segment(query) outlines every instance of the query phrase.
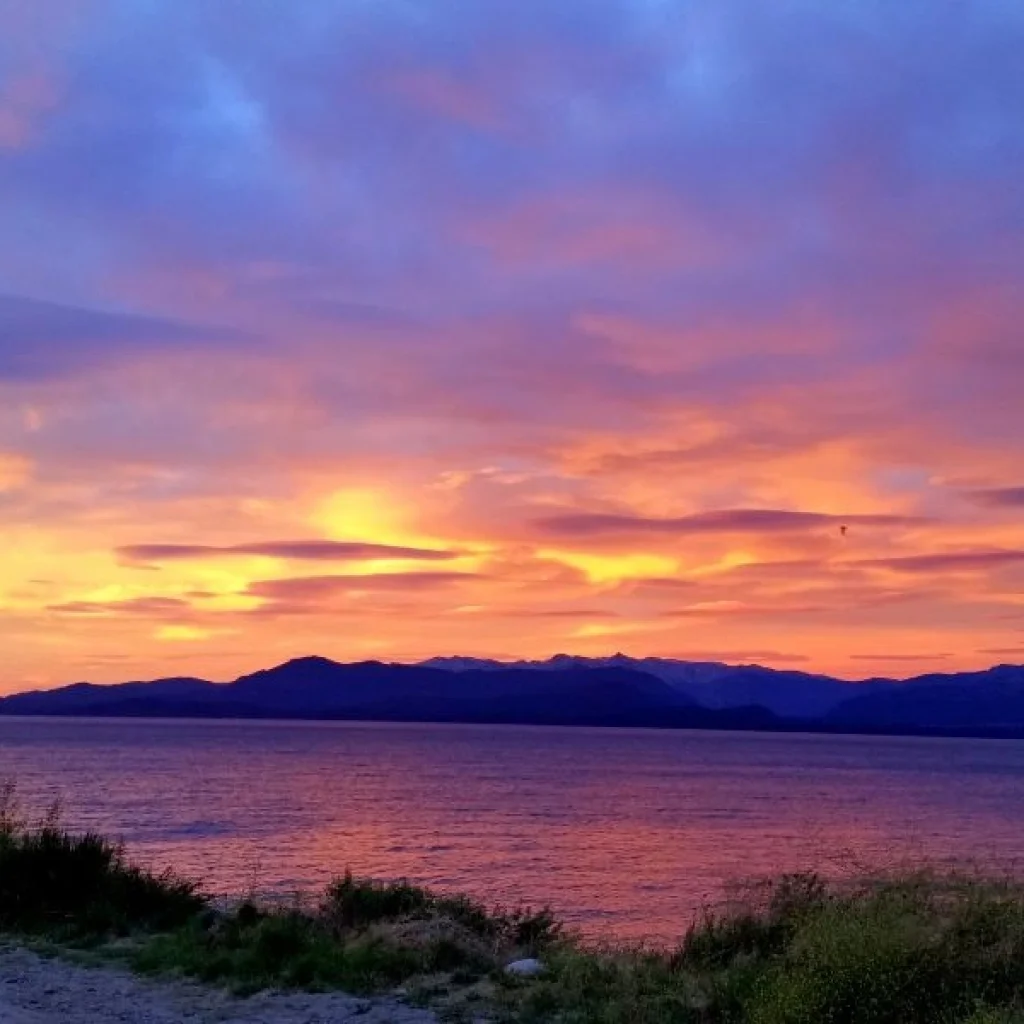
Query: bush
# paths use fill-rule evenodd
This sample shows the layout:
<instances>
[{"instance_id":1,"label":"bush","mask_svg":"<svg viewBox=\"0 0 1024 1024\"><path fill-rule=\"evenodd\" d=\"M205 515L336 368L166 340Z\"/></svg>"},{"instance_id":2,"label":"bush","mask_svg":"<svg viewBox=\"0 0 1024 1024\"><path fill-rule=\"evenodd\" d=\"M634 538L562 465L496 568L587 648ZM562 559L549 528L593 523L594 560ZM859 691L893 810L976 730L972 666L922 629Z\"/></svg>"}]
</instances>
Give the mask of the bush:
<instances>
[{"instance_id":1,"label":"bush","mask_svg":"<svg viewBox=\"0 0 1024 1024\"><path fill-rule=\"evenodd\" d=\"M786 874L751 888L751 905L723 913L705 912L700 920L689 927L677 956L680 963L702 968L722 968L739 959L769 957L781 951L793 937L802 922L821 910L830 898L826 884L816 874Z\"/></svg>"},{"instance_id":2,"label":"bush","mask_svg":"<svg viewBox=\"0 0 1024 1024\"><path fill-rule=\"evenodd\" d=\"M501 1018L529 1023L558 1020L562 1024L687 1024L703 1020L703 998L696 978L680 969L671 956L641 949L627 949L596 954L570 945L549 952L546 972L537 979L523 980L505 977L496 998Z\"/></svg>"},{"instance_id":3,"label":"bush","mask_svg":"<svg viewBox=\"0 0 1024 1024\"><path fill-rule=\"evenodd\" d=\"M922 873L851 884L827 884L814 876L787 876L769 884L744 905L705 917L689 931L677 952L630 950L598 952L569 947L550 956L550 970L538 982L507 981L500 1000L508 1019L604 1024L662 1024L669 1021L732 1024L1024 1024L1024 885L959 876Z\"/></svg>"},{"instance_id":4,"label":"bush","mask_svg":"<svg viewBox=\"0 0 1024 1024\"><path fill-rule=\"evenodd\" d=\"M95 834L71 835L60 828L55 808L34 828L17 817L12 786L0 787L0 931L88 936L172 928L182 925L202 910L206 902L193 884L167 873L156 875L127 863L121 846Z\"/></svg>"},{"instance_id":5,"label":"bush","mask_svg":"<svg viewBox=\"0 0 1024 1024\"><path fill-rule=\"evenodd\" d=\"M226 982L244 991L267 987L338 988L360 993L389 988L419 976L444 974L461 984L470 984L501 968L506 960L530 943L544 944L558 929L550 913L489 911L466 897L442 896L404 882L390 883L354 878L349 872L329 886L315 911L261 908L247 901L230 911L195 919L190 926L151 939L133 958L136 968L150 972L176 971L210 981Z\"/></svg>"},{"instance_id":6,"label":"bush","mask_svg":"<svg viewBox=\"0 0 1024 1024\"><path fill-rule=\"evenodd\" d=\"M435 901L431 894L425 890L403 882L391 883L355 879L350 871L329 886L321 905L321 915L339 932L360 929L379 921L425 913Z\"/></svg>"},{"instance_id":7,"label":"bush","mask_svg":"<svg viewBox=\"0 0 1024 1024\"><path fill-rule=\"evenodd\" d=\"M554 941L560 933L562 927L548 908L539 911L523 908L490 910L465 895L441 895L404 881L388 882L354 878L350 871L329 885L320 907L321 916L339 933L364 929L376 923L406 919L446 918L483 938L492 939L498 945L518 948L540 948Z\"/></svg>"}]
</instances>

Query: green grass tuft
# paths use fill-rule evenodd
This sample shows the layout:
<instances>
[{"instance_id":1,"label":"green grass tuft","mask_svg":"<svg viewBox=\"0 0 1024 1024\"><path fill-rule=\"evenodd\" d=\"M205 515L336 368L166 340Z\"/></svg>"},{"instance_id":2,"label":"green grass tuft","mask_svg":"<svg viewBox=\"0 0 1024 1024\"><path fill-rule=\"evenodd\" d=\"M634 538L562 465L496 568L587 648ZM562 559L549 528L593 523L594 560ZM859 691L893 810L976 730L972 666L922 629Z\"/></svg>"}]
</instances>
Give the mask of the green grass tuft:
<instances>
[{"instance_id":1,"label":"green grass tuft","mask_svg":"<svg viewBox=\"0 0 1024 1024\"><path fill-rule=\"evenodd\" d=\"M279 911L241 921L238 915L226 915L207 928L196 922L190 927L152 938L130 958L134 968L147 973L180 973L209 982L224 983L239 991L250 992L268 988L341 989L355 993L367 993L390 988L423 970L420 957L414 952L371 941L341 944L312 918L297 912Z\"/></svg>"}]
</instances>

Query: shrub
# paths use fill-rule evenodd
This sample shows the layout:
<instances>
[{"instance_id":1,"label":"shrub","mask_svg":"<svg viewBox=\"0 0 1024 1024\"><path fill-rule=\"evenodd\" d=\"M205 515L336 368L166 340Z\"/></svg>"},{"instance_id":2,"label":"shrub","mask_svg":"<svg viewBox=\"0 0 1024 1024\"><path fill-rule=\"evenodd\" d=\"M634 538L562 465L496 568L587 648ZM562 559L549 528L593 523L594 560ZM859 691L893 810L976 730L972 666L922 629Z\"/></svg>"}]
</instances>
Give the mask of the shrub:
<instances>
[{"instance_id":1,"label":"shrub","mask_svg":"<svg viewBox=\"0 0 1024 1024\"><path fill-rule=\"evenodd\" d=\"M329 886L321 905L321 915L337 932L363 928L378 921L398 918L426 912L435 901L428 891L403 882L387 883L353 878L351 871Z\"/></svg>"},{"instance_id":2,"label":"shrub","mask_svg":"<svg viewBox=\"0 0 1024 1024\"><path fill-rule=\"evenodd\" d=\"M523 980L504 978L496 1000L503 1019L525 1022L559 1021L563 1024L687 1024L703 1020L703 1002L697 979L682 970L666 954L637 949L596 954L567 945L548 954L546 972L537 979Z\"/></svg>"},{"instance_id":3,"label":"shrub","mask_svg":"<svg viewBox=\"0 0 1024 1024\"><path fill-rule=\"evenodd\" d=\"M753 888L749 897L750 905L722 913L707 911L687 932L677 955L680 963L705 968L724 968L737 959L764 958L780 952L792 938L803 922L822 909L831 897L823 880L815 874L786 874Z\"/></svg>"},{"instance_id":4,"label":"shrub","mask_svg":"<svg viewBox=\"0 0 1024 1024\"><path fill-rule=\"evenodd\" d=\"M404 881L386 882L355 878L348 872L329 886L319 908L321 919L339 936L355 931L361 931L383 922L419 921L443 919L451 922L468 933L488 942L494 951L535 953L555 942L561 934L561 925L549 909L537 911L527 908L489 910L481 904L464 895L440 895Z\"/></svg>"},{"instance_id":5,"label":"shrub","mask_svg":"<svg viewBox=\"0 0 1024 1024\"><path fill-rule=\"evenodd\" d=\"M49 814L41 825L33 828L13 816L10 787L0 796L0 931L89 935L170 928L182 925L206 905L196 886L169 873L155 875L127 863L121 846L95 834L71 835L59 827L56 813Z\"/></svg>"},{"instance_id":6,"label":"shrub","mask_svg":"<svg viewBox=\"0 0 1024 1024\"><path fill-rule=\"evenodd\" d=\"M502 1006L509 1020L556 1020L573 1024L655 1024L672 1021L712 1024L1024 1024L1024 886L967 877L921 873L858 883L827 884L811 876L793 876L774 881L746 904L718 914L708 914L690 930L676 953L643 950L593 951L568 946L549 957L550 970L539 981L507 981L502 988Z\"/></svg>"}]
</instances>

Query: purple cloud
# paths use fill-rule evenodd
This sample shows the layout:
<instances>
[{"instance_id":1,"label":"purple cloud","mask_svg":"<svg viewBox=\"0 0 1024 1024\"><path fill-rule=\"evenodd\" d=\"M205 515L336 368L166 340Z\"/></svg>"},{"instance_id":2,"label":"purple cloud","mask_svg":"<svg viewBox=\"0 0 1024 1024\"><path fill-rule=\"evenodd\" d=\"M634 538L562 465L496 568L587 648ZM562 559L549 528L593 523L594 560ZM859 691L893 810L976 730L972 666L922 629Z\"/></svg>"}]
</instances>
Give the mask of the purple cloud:
<instances>
[{"instance_id":1,"label":"purple cloud","mask_svg":"<svg viewBox=\"0 0 1024 1024\"><path fill-rule=\"evenodd\" d=\"M1014 550L975 550L862 560L849 563L856 566L887 569L904 573L935 573L965 571L985 571L1024 563L1024 551Z\"/></svg>"},{"instance_id":2,"label":"purple cloud","mask_svg":"<svg viewBox=\"0 0 1024 1024\"><path fill-rule=\"evenodd\" d=\"M206 327L182 321L132 313L100 311L0 294L0 380L33 380L64 376L73 371L121 356L137 356L147 351L189 347L201 351L211 346L224 345L236 346L252 339L240 330L220 327Z\"/></svg>"},{"instance_id":3,"label":"purple cloud","mask_svg":"<svg viewBox=\"0 0 1024 1024\"><path fill-rule=\"evenodd\" d=\"M984 506L996 509L1011 509L1024 507L1024 486L979 489L967 492L971 499Z\"/></svg>"},{"instance_id":4,"label":"purple cloud","mask_svg":"<svg viewBox=\"0 0 1024 1024\"><path fill-rule=\"evenodd\" d=\"M697 534L766 533L783 533L800 532L828 527L834 529L847 525L877 528L898 528L919 525L924 521L918 517L898 515L840 515L773 509L728 509L711 511L678 517L662 518L609 514L569 514L546 517L534 522L543 532L554 535L587 537L613 534L693 535Z\"/></svg>"},{"instance_id":5,"label":"purple cloud","mask_svg":"<svg viewBox=\"0 0 1024 1024\"><path fill-rule=\"evenodd\" d=\"M440 561L455 559L459 553L455 551L355 542L341 542L322 540L294 540L290 541L272 541L230 545L180 544L138 544L119 547L115 551L120 557L131 562L154 562L209 559L236 556L263 556L285 560L356 561L386 559Z\"/></svg>"}]
</instances>

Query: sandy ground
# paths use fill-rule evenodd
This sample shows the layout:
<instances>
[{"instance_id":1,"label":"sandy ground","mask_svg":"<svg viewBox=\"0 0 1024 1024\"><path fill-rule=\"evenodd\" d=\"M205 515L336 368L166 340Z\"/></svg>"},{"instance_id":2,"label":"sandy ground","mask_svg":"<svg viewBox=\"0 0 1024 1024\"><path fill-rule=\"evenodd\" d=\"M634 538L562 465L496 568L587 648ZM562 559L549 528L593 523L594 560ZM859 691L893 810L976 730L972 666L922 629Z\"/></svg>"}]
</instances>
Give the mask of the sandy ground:
<instances>
[{"instance_id":1,"label":"sandy ground","mask_svg":"<svg viewBox=\"0 0 1024 1024\"><path fill-rule=\"evenodd\" d=\"M0 949L0 1024L205 1024L218 1021L231 1024L361 1024L438 1024L432 1013L410 1007L389 999L364 999L338 994L288 994L266 993L242 1000L218 990L186 982L145 980L118 968L94 968L41 957L24 949Z\"/></svg>"}]
</instances>

